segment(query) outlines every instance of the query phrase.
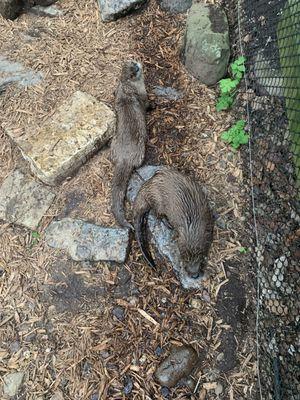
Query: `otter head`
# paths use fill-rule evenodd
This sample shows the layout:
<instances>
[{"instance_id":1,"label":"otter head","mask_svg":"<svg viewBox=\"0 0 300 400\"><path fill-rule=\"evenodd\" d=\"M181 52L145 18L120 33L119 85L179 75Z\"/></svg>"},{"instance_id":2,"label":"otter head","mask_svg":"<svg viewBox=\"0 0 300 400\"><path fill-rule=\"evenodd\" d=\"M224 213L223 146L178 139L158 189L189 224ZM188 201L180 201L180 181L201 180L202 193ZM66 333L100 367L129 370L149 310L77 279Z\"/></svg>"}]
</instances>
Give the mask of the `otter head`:
<instances>
[{"instance_id":1,"label":"otter head","mask_svg":"<svg viewBox=\"0 0 300 400\"><path fill-rule=\"evenodd\" d=\"M178 244L182 263L184 269L189 277L195 279L199 279L204 278L207 262L208 246L195 233L190 235L185 234L188 232L180 231L178 237Z\"/></svg>"},{"instance_id":2,"label":"otter head","mask_svg":"<svg viewBox=\"0 0 300 400\"><path fill-rule=\"evenodd\" d=\"M129 61L124 62L122 69L122 80L139 81L142 76L142 65L138 62L133 60L129 60Z\"/></svg>"}]
</instances>

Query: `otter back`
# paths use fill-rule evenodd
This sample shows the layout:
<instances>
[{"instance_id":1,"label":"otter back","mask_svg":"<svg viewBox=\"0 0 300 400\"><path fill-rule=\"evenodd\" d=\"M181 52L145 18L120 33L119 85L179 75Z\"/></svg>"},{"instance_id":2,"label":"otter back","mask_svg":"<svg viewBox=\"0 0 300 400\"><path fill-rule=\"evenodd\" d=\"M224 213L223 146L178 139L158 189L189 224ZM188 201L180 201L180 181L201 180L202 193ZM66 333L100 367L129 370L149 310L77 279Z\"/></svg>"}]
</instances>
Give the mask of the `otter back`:
<instances>
[{"instance_id":1,"label":"otter back","mask_svg":"<svg viewBox=\"0 0 300 400\"><path fill-rule=\"evenodd\" d=\"M141 65L136 62L133 61L124 63L121 75L121 79L116 92L115 106L117 117L117 123L116 134L112 141L111 150L112 159L115 165L115 169L112 184L112 211L118 223L122 226L127 227L132 227L125 218L124 201L128 183L131 175L134 169L139 167L143 162L145 154L145 144L147 135L145 114L147 105L147 95L144 83L144 79Z\"/></svg>"}]
</instances>

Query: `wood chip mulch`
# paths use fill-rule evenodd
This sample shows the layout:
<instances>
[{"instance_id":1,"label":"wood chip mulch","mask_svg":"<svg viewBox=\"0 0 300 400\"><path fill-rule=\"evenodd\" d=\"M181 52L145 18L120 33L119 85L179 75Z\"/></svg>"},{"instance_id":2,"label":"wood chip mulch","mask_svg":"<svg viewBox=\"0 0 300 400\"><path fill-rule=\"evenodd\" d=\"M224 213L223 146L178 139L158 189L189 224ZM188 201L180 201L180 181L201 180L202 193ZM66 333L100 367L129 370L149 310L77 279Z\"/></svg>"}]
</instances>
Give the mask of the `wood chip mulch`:
<instances>
[{"instance_id":1,"label":"wood chip mulch","mask_svg":"<svg viewBox=\"0 0 300 400\"><path fill-rule=\"evenodd\" d=\"M185 71L180 58L185 22L185 15L170 16L161 11L154 0L141 10L113 23L102 24L95 0L81 2L67 0L56 3L65 12L61 18L46 18L27 14L14 21L0 20L0 52L10 59L42 73L44 78L40 84L26 89L11 84L0 97L0 184L14 168L28 169L21 155L5 134L5 128L13 129L16 135L21 135L25 127L39 127L55 110L57 105L76 90L83 90L113 106L113 94L123 59L136 57L143 62L148 91L155 108L148 115L149 139L146 163L172 165L202 181L209 195L215 213L223 223L216 226L215 238L209 262L210 277L205 283L205 290L187 292L182 290L170 266L163 263L160 272L153 271L145 264L135 241L127 263L122 268L99 262L95 265L71 262L66 255L49 249L43 241L44 228L56 217L70 216L112 226L114 222L110 210L110 186L112 171L108 148L101 151L85 164L74 176L56 188L57 198L42 222L39 231L42 239L36 240L29 231L3 222L0 226L0 385L2 376L16 370L25 372L21 399L32 400L50 399L56 393L55 399L163 399L160 388L152 376L156 367L173 345L191 344L205 360L193 376L194 388L183 386L171 390L170 399L254 399L255 373L254 331L244 326L244 335L236 336L238 364L233 371L211 378L222 335L230 327L216 314L217 295L232 273L231 264L239 265L238 275L246 287L247 305L251 302L252 292L247 283L247 256L239 254L238 248L251 245L245 236L242 164L238 152L234 153L220 139L220 133L231 125L235 115L215 112L216 89L200 84ZM183 93L183 99L172 101L157 97L152 92L157 85L173 87ZM111 312L116 305L124 310L124 318L118 320ZM123 390L129 378L133 384L131 394L126 397ZM214 389L220 381L224 392L217 396Z\"/></svg>"}]
</instances>

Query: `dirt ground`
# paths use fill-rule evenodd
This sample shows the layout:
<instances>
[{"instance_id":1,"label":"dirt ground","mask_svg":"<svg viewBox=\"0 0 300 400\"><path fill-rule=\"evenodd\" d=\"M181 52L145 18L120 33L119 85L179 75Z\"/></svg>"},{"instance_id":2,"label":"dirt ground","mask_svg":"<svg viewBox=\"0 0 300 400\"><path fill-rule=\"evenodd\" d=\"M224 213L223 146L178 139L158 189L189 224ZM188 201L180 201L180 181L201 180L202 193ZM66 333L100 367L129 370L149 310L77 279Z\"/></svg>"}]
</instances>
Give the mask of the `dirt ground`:
<instances>
[{"instance_id":1,"label":"dirt ground","mask_svg":"<svg viewBox=\"0 0 300 400\"><path fill-rule=\"evenodd\" d=\"M5 135L5 128L13 129L16 135L42 124L63 100L77 90L85 91L113 106L113 95L122 60L135 57L144 64L147 88L155 108L148 115L149 140L147 150L146 163L172 165L202 181L208 192L216 218L215 238L209 261L210 278L205 282L203 291L183 291L169 266L162 262L159 272L151 271L143 260L135 242L126 265L77 263L70 261L66 254L49 249L43 239L44 228L54 219L69 216L111 226L115 225L110 209L110 186L112 171L108 148L101 150L72 177L54 189L58 196L39 227L41 238L38 242L28 230L2 222L0 228L0 378L13 371L22 371L26 374L17 399L35 400L136 399L255 399L254 313L251 304L252 292L247 279L248 257L239 253L240 246L250 247L249 240L245 237L242 163L238 152L234 153L220 139L220 133L231 125L233 115L215 112L216 89L201 85L186 72L179 59L185 23L185 15L171 16L161 11L154 0L139 11L112 23L102 24L95 0L80 1L66 0L57 4L66 13L60 18L46 18L28 14L14 21L0 20L0 53L44 74L42 84L25 89L16 85L9 86L0 98L0 184L14 168L29 170L18 150ZM166 392L154 381L153 373L172 345L191 344L197 351L202 361L193 374L193 381ZM181 100L173 101L156 97L153 93L155 85L171 86L185 94ZM217 383L222 383L222 393L216 395L214 388ZM147 319L141 309L153 319Z\"/></svg>"}]
</instances>

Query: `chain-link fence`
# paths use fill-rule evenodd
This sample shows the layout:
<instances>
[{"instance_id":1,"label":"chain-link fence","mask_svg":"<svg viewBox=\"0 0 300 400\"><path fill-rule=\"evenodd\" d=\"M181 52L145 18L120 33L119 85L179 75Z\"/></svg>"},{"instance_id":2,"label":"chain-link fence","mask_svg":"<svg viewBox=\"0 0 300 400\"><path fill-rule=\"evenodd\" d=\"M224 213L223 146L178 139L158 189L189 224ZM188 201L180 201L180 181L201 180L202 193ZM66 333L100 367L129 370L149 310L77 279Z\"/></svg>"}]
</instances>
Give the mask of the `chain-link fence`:
<instances>
[{"instance_id":1,"label":"chain-link fence","mask_svg":"<svg viewBox=\"0 0 300 400\"><path fill-rule=\"evenodd\" d=\"M259 392L259 399L292 400L300 399L299 307L300 233L299 225L300 217L299 197L300 175L300 0L240 0L231 3L236 11L236 19L232 33L237 55L242 52L246 57L246 67L245 93L241 95L246 111L251 138L248 151L245 151L245 176L249 181L252 217L251 224L255 232L256 240L256 256L254 261L257 265L257 336ZM229 14L233 15L232 11L227 5Z\"/></svg>"}]
</instances>

